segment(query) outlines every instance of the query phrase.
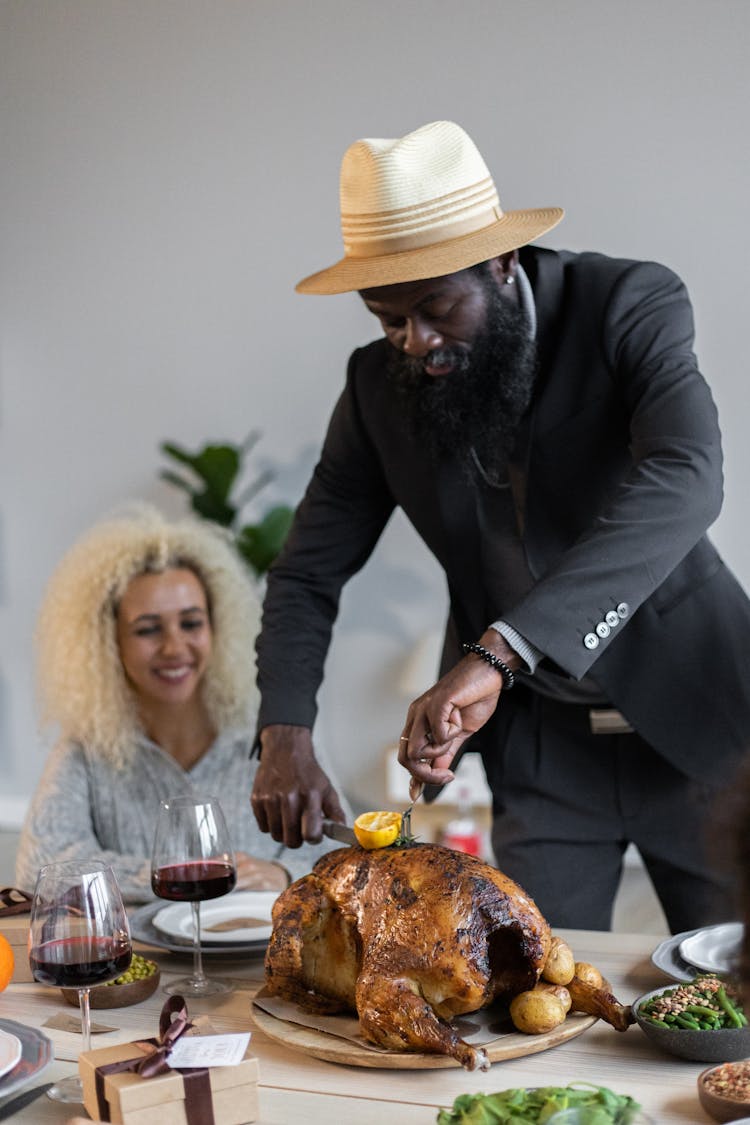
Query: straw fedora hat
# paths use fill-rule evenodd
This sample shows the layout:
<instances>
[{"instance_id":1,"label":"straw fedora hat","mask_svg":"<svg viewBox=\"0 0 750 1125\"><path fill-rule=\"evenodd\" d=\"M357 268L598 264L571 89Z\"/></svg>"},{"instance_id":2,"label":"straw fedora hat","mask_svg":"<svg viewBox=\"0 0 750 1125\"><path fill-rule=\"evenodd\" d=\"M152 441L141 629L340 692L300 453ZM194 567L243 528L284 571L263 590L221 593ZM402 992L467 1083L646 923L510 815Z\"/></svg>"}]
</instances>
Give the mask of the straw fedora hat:
<instances>
[{"instance_id":1,"label":"straw fedora hat","mask_svg":"<svg viewBox=\"0 0 750 1125\"><path fill-rule=\"evenodd\" d=\"M436 121L398 139L360 139L350 146L343 156L340 179L340 204L344 257L330 267L304 278L295 288L300 293L331 294L446 275L521 247L553 228L564 216L561 207L502 212L496 187L484 161L472 140L460 126L450 121Z\"/></svg>"}]
</instances>

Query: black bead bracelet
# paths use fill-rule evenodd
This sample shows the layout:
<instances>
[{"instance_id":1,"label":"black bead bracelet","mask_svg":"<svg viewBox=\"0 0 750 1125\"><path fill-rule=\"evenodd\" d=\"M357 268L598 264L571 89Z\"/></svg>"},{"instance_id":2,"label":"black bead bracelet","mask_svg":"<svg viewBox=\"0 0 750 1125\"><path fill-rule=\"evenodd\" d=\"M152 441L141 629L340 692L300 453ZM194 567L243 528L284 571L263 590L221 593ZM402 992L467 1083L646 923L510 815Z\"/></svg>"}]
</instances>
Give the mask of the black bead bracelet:
<instances>
[{"instance_id":1,"label":"black bead bracelet","mask_svg":"<svg viewBox=\"0 0 750 1125\"><path fill-rule=\"evenodd\" d=\"M498 671L502 677L504 690L509 690L514 686L515 678L513 671L502 660L489 650L476 642L462 644L462 648L465 653L474 653Z\"/></svg>"}]
</instances>

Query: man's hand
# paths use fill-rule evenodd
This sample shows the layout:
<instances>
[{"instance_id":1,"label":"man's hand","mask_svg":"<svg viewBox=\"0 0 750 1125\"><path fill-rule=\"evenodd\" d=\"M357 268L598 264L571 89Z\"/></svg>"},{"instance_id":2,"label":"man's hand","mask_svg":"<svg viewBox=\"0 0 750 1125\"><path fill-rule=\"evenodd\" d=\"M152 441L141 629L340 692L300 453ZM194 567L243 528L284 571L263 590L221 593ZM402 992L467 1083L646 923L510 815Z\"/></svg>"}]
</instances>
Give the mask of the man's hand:
<instances>
[{"instance_id":1,"label":"man's hand","mask_svg":"<svg viewBox=\"0 0 750 1125\"><path fill-rule=\"evenodd\" d=\"M260 829L288 847L297 848L305 841L315 843L322 839L322 822L325 817L344 823L345 817L336 792L327 776L315 759L311 731L304 727L278 724L265 727L261 733L261 756L250 801Z\"/></svg>"},{"instance_id":2,"label":"man's hand","mask_svg":"<svg viewBox=\"0 0 750 1125\"><path fill-rule=\"evenodd\" d=\"M468 654L431 688L410 705L400 740L398 756L400 764L407 769L415 780L427 784L444 785L454 779L450 765L463 742L484 725L495 711L503 686L502 675L476 654ZM514 671L521 665L521 659L496 630L488 629L479 640L481 644L496 655Z\"/></svg>"}]
</instances>

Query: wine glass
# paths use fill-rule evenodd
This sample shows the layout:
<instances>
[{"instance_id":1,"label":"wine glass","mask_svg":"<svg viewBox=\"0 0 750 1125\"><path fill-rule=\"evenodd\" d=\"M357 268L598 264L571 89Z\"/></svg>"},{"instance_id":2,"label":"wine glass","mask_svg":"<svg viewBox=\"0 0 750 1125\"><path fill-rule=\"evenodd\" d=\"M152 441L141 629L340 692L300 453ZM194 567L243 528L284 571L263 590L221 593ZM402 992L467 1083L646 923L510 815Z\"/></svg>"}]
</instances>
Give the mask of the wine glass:
<instances>
[{"instance_id":1,"label":"wine glass","mask_svg":"<svg viewBox=\"0 0 750 1125\"><path fill-rule=\"evenodd\" d=\"M200 926L200 902L225 895L232 890L236 882L236 865L228 831L219 801L215 797L181 795L161 801L156 827L152 858L151 883L154 892L159 898L191 903L192 910L194 959L192 976L172 982L164 988L165 993L199 997L232 990L232 984L207 979L202 966Z\"/></svg>"},{"instance_id":2,"label":"wine glass","mask_svg":"<svg viewBox=\"0 0 750 1125\"><path fill-rule=\"evenodd\" d=\"M78 989L84 1052L90 1051L90 1019L89 988L115 978L125 971L131 963L132 949L127 916L118 885L112 868L100 861L51 863L40 868L31 906L29 960L34 980L44 984ZM63 1102L82 1103L82 1089L79 1077L69 1077L54 1085L48 1092L49 1097Z\"/></svg>"}]
</instances>

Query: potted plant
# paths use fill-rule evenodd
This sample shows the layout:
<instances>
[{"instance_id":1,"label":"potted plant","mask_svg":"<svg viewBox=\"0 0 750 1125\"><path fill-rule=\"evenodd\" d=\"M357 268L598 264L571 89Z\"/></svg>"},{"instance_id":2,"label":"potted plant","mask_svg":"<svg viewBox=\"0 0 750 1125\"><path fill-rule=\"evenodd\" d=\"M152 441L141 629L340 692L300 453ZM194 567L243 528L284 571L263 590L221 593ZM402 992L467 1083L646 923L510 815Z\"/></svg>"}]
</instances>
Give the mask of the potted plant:
<instances>
[{"instance_id":1,"label":"potted plant","mask_svg":"<svg viewBox=\"0 0 750 1125\"><path fill-rule=\"evenodd\" d=\"M239 446L229 443L204 445L198 452L192 453L172 442L163 442L160 447L162 452L183 467L183 471L166 468L161 470L160 477L188 494L192 509L202 517L215 521L233 532L238 550L258 578L264 575L283 545L292 521L293 509L282 504L268 508L257 523L240 523L243 509L273 477L268 469L261 473L236 496L232 494L239 485L246 457L255 446L261 434L253 430Z\"/></svg>"}]
</instances>

